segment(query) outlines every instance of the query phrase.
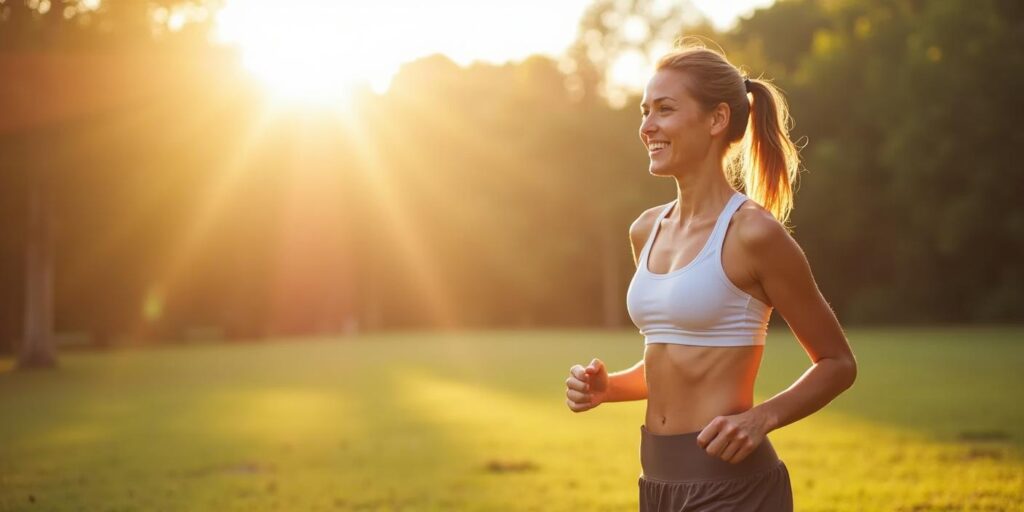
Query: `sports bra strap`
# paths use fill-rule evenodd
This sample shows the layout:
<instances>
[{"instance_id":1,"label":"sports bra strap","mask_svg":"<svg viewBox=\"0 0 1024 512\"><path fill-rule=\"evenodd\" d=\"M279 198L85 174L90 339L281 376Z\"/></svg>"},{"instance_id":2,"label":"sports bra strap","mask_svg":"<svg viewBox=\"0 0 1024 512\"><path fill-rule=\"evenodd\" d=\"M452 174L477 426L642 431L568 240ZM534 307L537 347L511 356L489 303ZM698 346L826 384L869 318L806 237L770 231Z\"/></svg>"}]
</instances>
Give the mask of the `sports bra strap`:
<instances>
[{"instance_id":1,"label":"sports bra strap","mask_svg":"<svg viewBox=\"0 0 1024 512\"><path fill-rule=\"evenodd\" d=\"M710 249L718 251L721 250L731 217L745 201L748 198L743 194L736 191L724 208L717 220L709 241Z\"/></svg>"},{"instance_id":2,"label":"sports bra strap","mask_svg":"<svg viewBox=\"0 0 1024 512\"><path fill-rule=\"evenodd\" d=\"M707 243L710 249L719 251L724 241L724 236L731 217L747 198L744 194L736 191L726 204L719 216ZM669 212L679 199L675 199L667 205L661 212L655 221L650 231L643 249L645 251L649 251L652 242L662 220L666 218Z\"/></svg>"}]
</instances>

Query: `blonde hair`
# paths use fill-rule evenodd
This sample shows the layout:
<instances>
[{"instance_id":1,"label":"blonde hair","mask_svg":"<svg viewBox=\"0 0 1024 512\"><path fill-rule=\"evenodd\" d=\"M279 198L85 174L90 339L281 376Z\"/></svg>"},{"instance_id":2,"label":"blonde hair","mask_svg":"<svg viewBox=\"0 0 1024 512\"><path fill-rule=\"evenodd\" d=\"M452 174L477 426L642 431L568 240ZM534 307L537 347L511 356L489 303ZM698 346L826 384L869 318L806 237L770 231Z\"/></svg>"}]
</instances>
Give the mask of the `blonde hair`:
<instances>
[{"instance_id":1,"label":"blonde hair","mask_svg":"<svg viewBox=\"0 0 1024 512\"><path fill-rule=\"evenodd\" d=\"M699 45L690 43L676 49L659 59L655 70L678 70L692 78L686 86L692 96L708 111L723 102L729 106L731 114L726 136L729 147L726 167L727 177L733 185L743 184L745 193L760 204L785 226L793 206L793 188L797 177L799 161L798 149L789 136L791 120L784 97L778 88L763 79L748 79L720 53ZM752 94L752 101L748 100L748 93Z\"/></svg>"}]
</instances>

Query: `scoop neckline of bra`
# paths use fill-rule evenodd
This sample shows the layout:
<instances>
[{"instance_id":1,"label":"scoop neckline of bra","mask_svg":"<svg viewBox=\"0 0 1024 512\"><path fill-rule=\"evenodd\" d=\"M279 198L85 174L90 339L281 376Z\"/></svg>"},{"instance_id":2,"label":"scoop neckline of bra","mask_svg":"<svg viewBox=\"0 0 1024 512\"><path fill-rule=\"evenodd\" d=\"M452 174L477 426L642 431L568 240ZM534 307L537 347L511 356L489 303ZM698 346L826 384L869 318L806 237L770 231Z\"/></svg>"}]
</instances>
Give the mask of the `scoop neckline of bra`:
<instances>
[{"instance_id":1,"label":"scoop neckline of bra","mask_svg":"<svg viewBox=\"0 0 1024 512\"><path fill-rule=\"evenodd\" d=\"M709 249L710 245L716 234L722 221L723 216L737 196L743 195L737 190L732 197L728 200L718 216L710 234L701 249L691 261L682 267L665 273L657 273L650 271L649 266L650 253L657 236L660 232L660 225L662 220L666 217L668 213L678 202L678 198L674 199L670 205L661 212L653 228L646 246L646 251L642 267L645 273L656 278L664 278L673 276L681 273L689 269L702 259L705 254Z\"/></svg>"}]
</instances>

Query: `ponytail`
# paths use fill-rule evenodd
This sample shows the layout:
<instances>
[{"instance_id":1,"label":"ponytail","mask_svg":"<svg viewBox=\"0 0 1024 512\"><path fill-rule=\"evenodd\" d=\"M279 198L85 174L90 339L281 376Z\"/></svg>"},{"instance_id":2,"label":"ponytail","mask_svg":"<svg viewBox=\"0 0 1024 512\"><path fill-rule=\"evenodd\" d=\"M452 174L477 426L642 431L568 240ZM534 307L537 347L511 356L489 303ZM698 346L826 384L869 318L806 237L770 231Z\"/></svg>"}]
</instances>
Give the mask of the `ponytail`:
<instances>
[{"instance_id":1,"label":"ponytail","mask_svg":"<svg viewBox=\"0 0 1024 512\"><path fill-rule=\"evenodd\" d=\"M785 100L778 88L767 82L759 80L746 80L751 97L750 117L738 161L738 167L747 195L759 203L782 223L786 224L793 206L793 187L797 177L799 160L798 149L789 136L791 121Z\"/></svg>"}]
</instances>

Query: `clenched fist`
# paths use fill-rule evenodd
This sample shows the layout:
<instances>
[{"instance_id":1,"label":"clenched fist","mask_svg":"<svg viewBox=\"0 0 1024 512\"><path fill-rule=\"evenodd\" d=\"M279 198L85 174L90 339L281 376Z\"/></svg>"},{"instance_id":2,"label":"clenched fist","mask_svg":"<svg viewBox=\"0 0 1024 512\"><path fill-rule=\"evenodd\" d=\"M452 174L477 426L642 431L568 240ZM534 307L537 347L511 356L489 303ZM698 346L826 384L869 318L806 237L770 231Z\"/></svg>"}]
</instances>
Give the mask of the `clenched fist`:
<instances>
[{"instance_id":1,"label":"clenched fist","mask_svg":"<svg viewBox=\"0 0 1024 512\"><path fill-rule=\"evenodd\" d=\"M567 390L566 394L568 407L574 412L582 412L593 408L604 402L607 397L608 389L608 374L603 362L595 358L586 368L578 364L570 367L570 375L566 381Z\"/></svg>"}]
</instances>

